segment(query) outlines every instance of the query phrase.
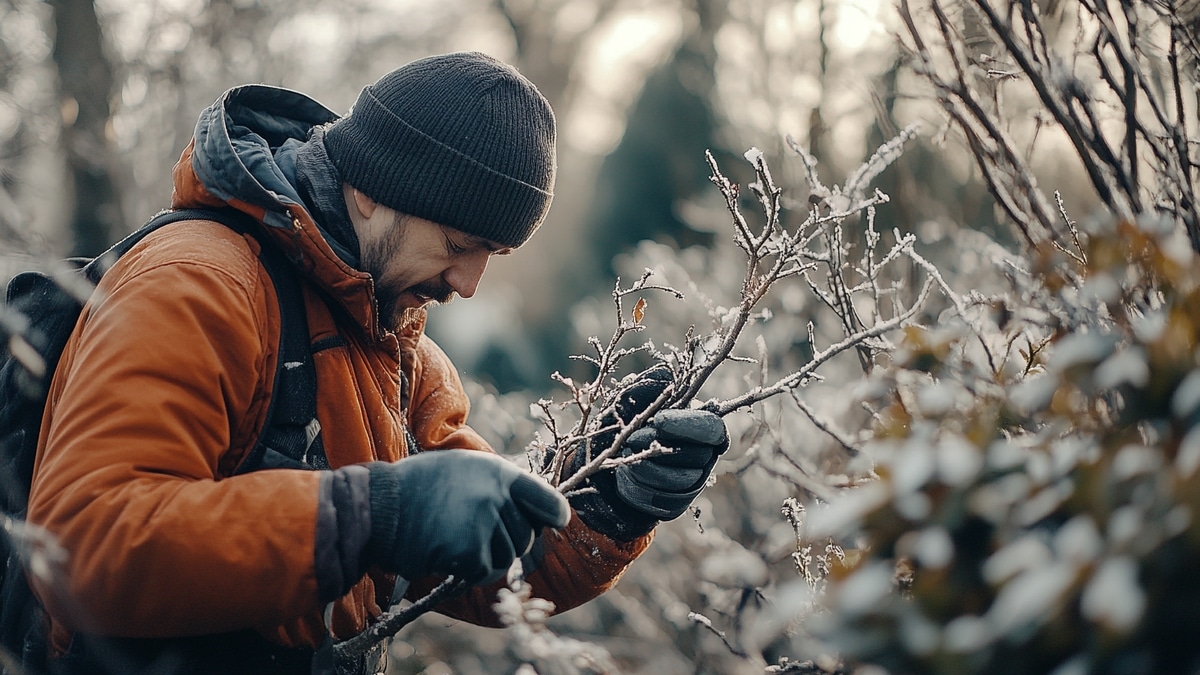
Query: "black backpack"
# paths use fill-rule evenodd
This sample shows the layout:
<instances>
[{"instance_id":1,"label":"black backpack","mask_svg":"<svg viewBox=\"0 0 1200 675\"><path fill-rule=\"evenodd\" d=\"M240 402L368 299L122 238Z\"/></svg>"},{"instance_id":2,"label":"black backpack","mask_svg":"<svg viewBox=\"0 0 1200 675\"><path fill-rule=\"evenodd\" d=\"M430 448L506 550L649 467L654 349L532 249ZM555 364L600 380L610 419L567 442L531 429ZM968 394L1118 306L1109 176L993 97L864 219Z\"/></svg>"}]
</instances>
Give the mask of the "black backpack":
<instances>
[{"instance_id":1,"label":"black backpack","mask_svg":"<svg viewBox=\"0 0 1200 675\"><path fill-rule=\"evenodd\" d=\"M232 209L180 209L162 212L97 258L67 260L74 268L71 278L60 281L40 272L22 272L9 282L5 304L0 310L0 516L3 525L0 547L0 671L39 673L45 668L41 610L28 585L25 574L28 533L24 521L41 420L52 375L81 312L88 293L116 260L149 234L170 223L194 219L216 221L237 232L251 234L260 242L260 258L273 282L280 303L281 341L272 399L261 435L237 473L280 467L328 468L316 422L316 376L312 361L302 294L295 270L279 248L249 216Z\"/></svg>"}]
</instances>

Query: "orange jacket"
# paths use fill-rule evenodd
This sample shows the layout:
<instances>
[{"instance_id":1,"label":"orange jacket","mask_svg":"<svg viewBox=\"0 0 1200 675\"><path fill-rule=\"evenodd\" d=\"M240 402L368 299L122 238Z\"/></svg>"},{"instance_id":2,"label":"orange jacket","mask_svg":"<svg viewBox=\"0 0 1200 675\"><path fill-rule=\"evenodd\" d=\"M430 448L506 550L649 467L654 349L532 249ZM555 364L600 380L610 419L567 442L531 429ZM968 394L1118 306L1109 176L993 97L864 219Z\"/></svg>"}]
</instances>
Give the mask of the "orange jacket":
<instances>
[{"instance_id":1,"label":"orange jacket","mask_svg":"<svg viewBox=\"0 0 1200 675\"><path fill-rule=\"evenodd\" d=\"M254 628L283 645L316 646L328 633L322 618L319 530L330 471L275 470L233 475L264 423L273 384L280 317L272 283L258 260L258 242L211 221L172 223L146 238L106 274L83 312L55 373L44 418L29 505L29 521L53 533L69 554L62 576L33 582L50 615L52 652L64 649L73 629L124 637L172 637ZM286 202L267 208L230 195L220 199L196 170L200 139L186 150L175 169L174 207L232 205L260 219L301 270L318 385L318 414L326 453L332 468L375 460L396 461L406 456L406 426L422 449L464 448L491 451L485 441L466 424L469 404L452 363L423 332L425 312L415 312L398 331L379 327L370 276L351 268L335 255L302 205ZM575 515L565 530L544 534L545 557L530 580L536 592L565 610L605 592L649 543L650 535L624 544L589 530ZM375 569L362 578L332 606L332 634L342 640L360 631L378 614L392 592L393 578ZM438 610L475 623L494 624L492 591L477 589ZM242 91L299 97L291 92L256 86L232 91L215 106L218 116Z\"/></svg>"}]
</instances>

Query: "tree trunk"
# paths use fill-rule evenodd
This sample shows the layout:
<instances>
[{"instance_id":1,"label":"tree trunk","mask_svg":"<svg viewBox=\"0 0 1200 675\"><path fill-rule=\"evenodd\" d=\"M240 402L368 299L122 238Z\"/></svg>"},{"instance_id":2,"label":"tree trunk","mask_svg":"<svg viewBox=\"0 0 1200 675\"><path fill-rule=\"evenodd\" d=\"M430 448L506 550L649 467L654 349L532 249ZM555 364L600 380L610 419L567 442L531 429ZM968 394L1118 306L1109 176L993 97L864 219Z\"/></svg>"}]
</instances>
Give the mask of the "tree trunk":
<instances>
[{"instance_id":1,"label":"tree trunk","mask_svg":"<svg viewBox=\"0 0 1200 675\"><path fill-rule=\"evenodd\" d=\"M97 255L109 245L121 215L113 168L114 159L108 131L111 113L110 100L114 86L113 68L104 50L101 28L93 0L52 0L55 30L53 58L58 70L59 99L62 113L62 144L73 188L73 200L71 228L74 236L73 255Z\"/></svg>"}]
</instances>

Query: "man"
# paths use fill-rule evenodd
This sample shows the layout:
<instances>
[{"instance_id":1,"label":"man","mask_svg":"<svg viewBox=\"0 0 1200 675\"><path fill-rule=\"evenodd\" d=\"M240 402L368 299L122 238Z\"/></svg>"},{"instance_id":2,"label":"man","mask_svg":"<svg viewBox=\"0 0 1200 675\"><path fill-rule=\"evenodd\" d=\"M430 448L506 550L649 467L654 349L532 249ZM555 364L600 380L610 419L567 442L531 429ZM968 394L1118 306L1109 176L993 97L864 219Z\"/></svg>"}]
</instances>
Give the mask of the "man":
<instances>
[{"instance_id":1,"label":"man","mask_svg":"<svg viewBox=\"0 0 1200 675\"><path fill-rule=\"evenodd\" d=\"M172 207L231 207L252 217L294 265L300 279L316 376L318 437L309 466L238 473L269 412L280 333L280 308L254 238L215 222L196 220L171 224L146 237L104 276L65 349L51 386L30 495L29 521L48 529L69 553L60 579L34 583L47 612L46 635L52 668L62 672L308 672L323 647L361 632L410 581L412 599L449 573L477 585L437 610L469 621L494 626L494 582L516 557L529 556L533 590L565 611L607 590L648 544L657 520L677 516L702 486L726 443L725 433L691 438L692 413L656 439L680 448L670 462L596 477L595 491L581 495L574 508L545 482L497 457L466 423L468 403L452 363L423 332L426 305L474 295L490 256L508 254L535 233L551 202L555 172L555 120L547 101L518 71L480 53L428 57L401 67L364 90L350 113L340 118L303 94L261 85L234 88L201 114L193 140L176 166ZM379 662L352 664L360 672L376 672Z\"/></svg>"}]
</instances>

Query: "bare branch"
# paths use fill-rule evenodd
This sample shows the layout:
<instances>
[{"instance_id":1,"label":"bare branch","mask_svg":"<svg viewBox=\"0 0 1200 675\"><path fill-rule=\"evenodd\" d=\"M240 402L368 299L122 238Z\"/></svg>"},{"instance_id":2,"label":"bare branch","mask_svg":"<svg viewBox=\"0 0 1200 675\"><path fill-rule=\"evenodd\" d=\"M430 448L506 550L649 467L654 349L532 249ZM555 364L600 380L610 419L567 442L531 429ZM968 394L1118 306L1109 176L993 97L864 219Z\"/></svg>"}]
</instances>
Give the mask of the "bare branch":
<instances>
[{"instance_id":1,"label":"bare branch","mask_svg":"<svg viewBox=\"0 0 1200 675\"><path fill-rule=\"evenodd\" d=\"M386 613L361 633L334 646L335 660L340 663L352 662L364 655L378 643L395 635L404 627L424 614L443 601L462 594L468 587L467 582L450 576L427 595L411 605Z\"/></svg>"}]
</instances>

